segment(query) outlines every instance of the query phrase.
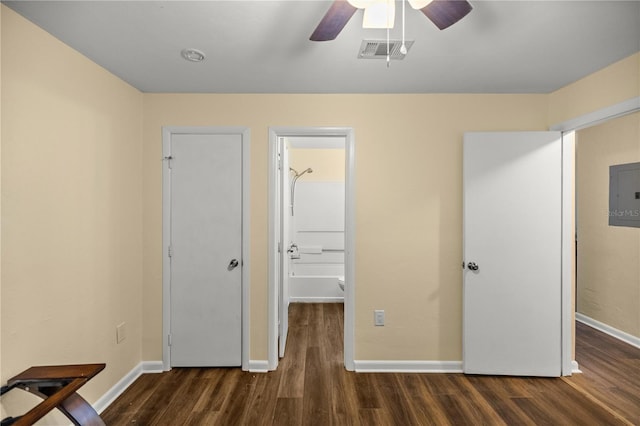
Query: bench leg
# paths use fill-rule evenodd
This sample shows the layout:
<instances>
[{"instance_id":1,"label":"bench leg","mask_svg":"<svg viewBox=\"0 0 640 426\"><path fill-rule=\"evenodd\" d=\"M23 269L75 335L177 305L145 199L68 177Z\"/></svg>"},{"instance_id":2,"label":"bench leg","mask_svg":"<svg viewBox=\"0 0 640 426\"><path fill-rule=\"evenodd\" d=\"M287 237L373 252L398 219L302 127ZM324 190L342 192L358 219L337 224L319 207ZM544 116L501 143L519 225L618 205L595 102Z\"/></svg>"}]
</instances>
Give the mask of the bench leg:
<instances>
[{"instance_id":1,"label":"bench leg","mask_svg":"<svg viewBox=\"0 0 640 426\"><path fill-rule=\"evenodd\" d=\"M101 418L91 405L78 394L74 393L64 400L58 408L61 411L71 420L77 425L84 426L105 426L105 424Z\"/></svg>"}]
</instances>

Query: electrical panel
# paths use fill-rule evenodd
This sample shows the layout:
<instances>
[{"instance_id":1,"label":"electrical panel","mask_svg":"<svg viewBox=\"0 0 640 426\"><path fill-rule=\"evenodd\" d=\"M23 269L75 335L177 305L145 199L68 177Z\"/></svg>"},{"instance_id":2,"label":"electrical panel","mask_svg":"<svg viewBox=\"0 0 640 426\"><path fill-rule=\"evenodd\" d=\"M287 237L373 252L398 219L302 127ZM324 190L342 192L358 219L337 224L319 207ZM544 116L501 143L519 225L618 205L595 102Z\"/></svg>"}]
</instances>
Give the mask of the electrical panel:
<instances>
[{"instance_id":1,"label":"electrical panel","mask_svg":"<svg viewBox=\"0 0 640 426\"><path fill-rule=\"evenodd\" d=\"M609 226L616 226L640 227L640 162L633 163L610 166L609 210Z\"/></svg>"}]
</instances>

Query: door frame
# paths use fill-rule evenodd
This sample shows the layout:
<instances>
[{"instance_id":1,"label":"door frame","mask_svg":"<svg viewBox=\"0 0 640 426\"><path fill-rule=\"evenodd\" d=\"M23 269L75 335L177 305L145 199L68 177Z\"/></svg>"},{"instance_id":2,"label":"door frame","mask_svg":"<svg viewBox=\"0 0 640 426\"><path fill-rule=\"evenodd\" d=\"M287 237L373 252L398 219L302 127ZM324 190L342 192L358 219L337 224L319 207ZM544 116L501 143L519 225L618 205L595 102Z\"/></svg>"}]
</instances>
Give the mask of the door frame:
<instances>
[{"instance_id":1,"label":"door frame","mask_svg":"<svg viewBox=\"0 0 640 426\"><path fill-rule=\"evenodd\" d=\"M618 103L571 119L551 126L549 130L562 132L562 291L562 306L561 310L562 332L562 375L567 376L580 371L577 363L574 358L574 339L575 321L574 294L573 289L575 282L574 278L575 256L574 244L575 238L574 211L575 189L575 131L594 126L615 118L640 111L640 95Z\"/></svg>"},{"instance_id":2,"label":"door frame","mask_svg":"<svg viewBox=\"0 0 640 426\"><path fill-rule=\"evenodd\" d=\"M268 235L269 241L268 270L268 370L275 370L278 365L278 339L279 329L278 324L279 284L277 280L278 263L276 230L280 217L277 210L276 190L278 163L278 147L279 139L283 137L307 137L320 136L345 138L345 280L348 284L344 291L344 364L346 369L352 372L355 368L354 360L355 300L355 151L355 137L353 128L347 127L269 127L269 196Z\"/></svg>"},{"instance_id":3,"label":"door frame","mask_svg":"<svg viewBox=\"0 0 640 426\"><path fill-rule=\"evenodd\" d=\"M169 337L171 320L170 316L171 298L170 283L171 269L169 253L171 222L171 171L170 167L171 145L171 137L175 134L239 135L241 136L242 142L242 244L241 270L242 274L241 317L242 326L241 337L242 354L241 355L242 369L246 371L249 367L250 333L250 308L249 301L250 279L250 180L250 129L246 127L187 126L162 126L162 133L162 252L163 250L162 275L162 329L163 371L171 370Z\"/></svg>"}]
</instances>

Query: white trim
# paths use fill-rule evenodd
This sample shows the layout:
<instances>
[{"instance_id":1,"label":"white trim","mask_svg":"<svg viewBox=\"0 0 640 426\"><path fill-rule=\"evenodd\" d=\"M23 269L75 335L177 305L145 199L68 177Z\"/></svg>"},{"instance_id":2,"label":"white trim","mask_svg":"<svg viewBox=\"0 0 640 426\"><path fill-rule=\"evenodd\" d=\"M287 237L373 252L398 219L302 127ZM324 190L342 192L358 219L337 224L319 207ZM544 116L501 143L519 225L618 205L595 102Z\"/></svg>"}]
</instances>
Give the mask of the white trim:
<instances>
[{"instance_id":1,"label":"white trim","mask_svg":"<svg viewBox=\"0 0 640 426\"><path fill-rule=\"evenodd\" d=\"M251 235L250 225L251 221L250 190L251 186L250 182L251 172L250 143L250 130L247 128L242 128L242 234L242 320L242 369L245 371L249 370L250 360L250 333L251 327L250 318L250 313L251 307L250 303L251 263L250 259L251 247Z\"/></svg>"},{"instance_id":2,"label":"white trim","mask_svg":"<svg viewBox=\"0 0 640 426\"><path fill-rule=\"evenodd\" d=\"M248 364L248 371L258 373L266 373L270 370L269 365L269 361L267 360L250 360Z\"/></svg>"},{"instance_id":3,"label":"white trim","mask_svg":"<svg viewBox=\"0 0 640 426\"><path fill-rule=\"evenodd\" d=\"M171 134L233 134L242 136L242 267L242 343L241 366L246 372L249 368L250 341L250 230L250 129L246 127L212 127L208 126L184 127L166 126L162 128L163 160L171 156ZM169 371L171 367L168 337L170 330L170 259L168 255L168 249L170 242L170 200L171 176L167 161L163 161L163 182L162 186L163 196L162 218L163 224L162 246L163 256L162 291L163 297L163 313L162 326L163 367L164 371Z\"/></svg>"},{"instance_id":4,"label":"white trim","mask_svg":"<svg viewBox=\"0 0 640 426\"><path fill-rule=\"evenodd\" d=\"M163 146L162 153L163 157L162 180L162 228L162 257L163 261L162 268L162 298L163 302L162 307L163 311L162 320L162 330L163 370L168 372L171 368L170 359L170 352L168 342L168 337L170 330L170 261L167 250L170 245L170 210L171 176L169 167L165 158L170 156L171 138L171 134L174 128L163 127L162 132L162 140Z\"/></svg>"},{"instance_id":5,"label":"white trim","mask_svg":"<svg viewBox=\"0 0 640 426\"><path fill-rule=\"evenodd\" d=\"M340 303L344 302L344 297L290 297L290 302L293 303Z\"/></svg>"},{"instance_id":6,"label":"white trim","mask_svg":"<svg viewBox=\"0 0 640 426\"><path fill-rule=\"evenodd\" d=\"M277 191L276 187L279 183L277 177L277 171L279 166L278 149L277 145L279 141L278 135L271 128L269 131L269 157L268 192L268 239L269 243L268 256L268 308L267 312L268 320L268 334L267 349L268 357L267 366L268 370L275 370L278 364L279 344L278 346L279 328L279 283L276 281L279 274L278 256L273 247L277 246L277 242L279 238L276 234L276 230L279 226L275 223L280 221L280 217L277 213ZM280 250L285 250L281 246Z\"/></svg>"},{"instance_id":7,"label":"white trim","mask_svg":"<svg viewBox=\"0 0 640 426\"><path fill-rule=\"evenodd\" d=\"M145 361L140 363L136 366L123 377L93 404L93 408L100 414L107 408L139 377L143 374L150 373L159 373L163 372L163 361Z\"/></svg>"},{"instance_id":8,"label":"white trim","mask_svg":"<svg viewBox=\"0 0 640 426\"><path fill-rule=\"evenodd\" d=\"M630 334L615 328L592 318L580 313L576 312L575 316L576 320L582 323L602 332L630 345L640 349L640 337L634 336Z\"/></svg>"},{"instance_id":9,"label":"white trim","mask_svg":"<svg viewBox=\"0 0 640 426\"><path fill-rule=\"evenodd\" d=\"M275 272L277 257L273 251L276 245L275 224L276 213L275 192L277 164L277 145L279 137L304 136L340 136L345 137L345 263L345 277L344 312L344 358L345 368L350 371L355 370L354 361L355 298L355 145L354 129L345 127L269 127L269 196L268 243L269 251L268 260L269 264L268 281L268 364L270 370L276 369L278 364L278 285Z\"/></svg>"},{"instance_id":10,"label":"white trim","mask_svg":"<svg viewBox=\"0 0 640 426\"><path fill-rule=\"evenodd\" d=\"M640 96L638 96L627 100L577 117L554 125L550 127L550 130L563 131L574 131L593 126L614 118L632 113L636 111L640 110Z\"/></svg>"},{"instance_id":11,"label":"white trim","mask_svg":"<svg viewBox=\"0 0 640 426\"><path fill-rule=\"evenodd\" d=\"M561 334L562 338L561 345L561 375L568 376L572 374L573 334L574 330L572 317L573 309L574 265L573 259L575 255L574 245L575 237L574 212L573 208L575 177L574 163L575 155L575 132L566 132L561 135L562 163L562 182L561 217L562 223L561 238L562 242L561 257Z\"/></svg>"},{"instance_id":12,"label":"white trim","mask_svg":"<svg viewBox=\"0 0 640 426\"><path fill-rule=\"evenodd\" d=\"M353 129L347 129L345 134L346 138L345 157L346 164L345 189L346 194L345 207L345 278L344 301L344 361L345 369L349 371L355 371L355 290L356 284L355 261L355 252L356 218L355 220L356 205L355 178L356 174L355 151L355 135Z\"/></svg>"},{"instance_id":13,"label":"white trim","mask_svg":"<svg viewBox=\"0 0 640 426\"><path fill-rule=\"evenodd\" d=\"M583 372L579 369L579 365L577 361L576 360L572 360L574 361L571 361L571 370L572 374L580 374Z\"/></svg>"},{"instance_id":14,"label":"white trim","mask_svg":"<svg viewBox=\"0 0 640 426\"><path fill-rule=\"evenodd\" d=\"M141 362L142 370L142 374L158 373L162 373L164 371L163 368L163 362L160 360L156 361L145 361Z\"/></svg>"},{"instance_id":15,"label":"white trim","mask_svg":"<svg viewBox=\"0 0 640 426\"><path fill-rule=\"evenodd\" d=\"M354 360L355 372L365 372L370 373L374 372L385 373L463 373L463 361L390 361Z\"/></svg>"}]
</instances>

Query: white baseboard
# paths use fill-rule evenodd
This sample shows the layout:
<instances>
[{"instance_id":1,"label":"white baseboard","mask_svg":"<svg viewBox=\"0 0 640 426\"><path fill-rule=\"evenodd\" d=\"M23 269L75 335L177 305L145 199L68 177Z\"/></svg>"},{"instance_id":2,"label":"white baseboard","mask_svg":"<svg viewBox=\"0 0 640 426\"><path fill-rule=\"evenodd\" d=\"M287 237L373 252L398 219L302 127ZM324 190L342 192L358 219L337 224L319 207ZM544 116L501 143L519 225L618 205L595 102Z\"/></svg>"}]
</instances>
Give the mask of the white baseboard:
<instances>
[{"instance_id":1,"label":"white baseboard","mask_svg":"<svg viewBox=\"0 0 640 426\"><path fill-rule=\"evenodd\" d=\"M574 361L571 361L571 373L574 374L580 374L583 372L579 369L579 365L576 360L572 360Z\"/></svg>"},{"instance_id":2,"label":"white baseboard","mask_svg":"<svg viewBox=\"0 0 640 426\"><path fill-rule=\"evenodd\" d=\"M269 371L269 367L268 362L267 360L250 360L249 363L249 372L265 373Z\"/></svg>"},{"instance_id":3,"label":"white baseboard","mask_svg":"<svg viewBox=\"0 0 640 426\"><path fill-rule=\"evenodd\" d=\"M135 367L121 379L99 399L93 404L94 409L100 414L138 378L141 374L148 373L158 373L163 372L163 366L162 361L145 361L140 363Z\"/></svg>"},{"instance_id":4,"label":"white baseboard","mask_svg":"<svg viewBox=\"0 0 640 426\"><path fill-rule=\"evenodd\" d=\"M356 372L382 372L405 373L463 373L462 361L382 361L356 360L354 362Z\"/></svg>"},{"instance_id":5,"label":"white baseboard","mask_svg":"<svg viewBox=\"0 0 640 426\"><path fill-rule=\"evenodd\" d=\"M165 371L163 365L163 361L146 361L141 363L142 365L142 372L145 373L161 373Z\"/></svg>"},{"instance_id":6,"label":"white baseboard","mask_svg":"<svg viewBox=\"0 0 640 426\"><path fill-rule=\"evenodd\" d=\"M633 346L640 349L640 338L627 333L610 326L606 324L589 317L583 314L576 312L575 317L576 320L598 330Z\"/></svg>"}]
</instances>

